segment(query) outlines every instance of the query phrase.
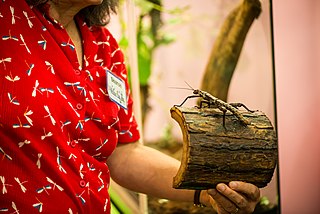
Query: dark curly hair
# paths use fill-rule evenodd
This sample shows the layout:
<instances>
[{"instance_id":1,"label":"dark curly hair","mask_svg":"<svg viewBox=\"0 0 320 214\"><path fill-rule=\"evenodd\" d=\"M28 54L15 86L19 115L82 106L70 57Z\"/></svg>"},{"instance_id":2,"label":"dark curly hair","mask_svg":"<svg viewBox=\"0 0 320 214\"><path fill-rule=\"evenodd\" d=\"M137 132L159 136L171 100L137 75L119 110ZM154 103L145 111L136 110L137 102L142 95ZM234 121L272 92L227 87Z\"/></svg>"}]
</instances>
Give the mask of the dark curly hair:
<instances>
[{"instance_id":1,"label":"dark curly hair","mask_svg":"<svg viewBox=\"0 0 320 214\"><path fill-rule=\"evenodd\" d=\"M99 5L95 5L89 6L83 9L79 12L82 15L89 26L104 26L109 23L110 19L110 15L112 12L116 14L119 0L103 0L103 2ZM26 2L30 5L34 6L38 6L47 2L49 1L47 0L26 0Z\"/></svg>"}]
</instances>

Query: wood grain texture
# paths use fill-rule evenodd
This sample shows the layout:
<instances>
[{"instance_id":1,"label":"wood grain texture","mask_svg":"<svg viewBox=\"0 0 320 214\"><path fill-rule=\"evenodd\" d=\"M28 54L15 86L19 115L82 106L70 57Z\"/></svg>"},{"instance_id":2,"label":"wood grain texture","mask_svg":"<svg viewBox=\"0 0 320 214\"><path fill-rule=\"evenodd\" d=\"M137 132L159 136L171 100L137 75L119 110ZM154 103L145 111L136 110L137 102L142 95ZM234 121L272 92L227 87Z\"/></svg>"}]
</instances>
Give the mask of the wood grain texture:
<instances>
[{"instance_id":1,"label":"wood grain texture","mask_svg":"<svg viewBox=\"0 0 320 214\"><path fill-rule=\"evenodd\" d=\"M173 180L173 187L185 189L204 189L213 188L219 183L227 183L234 180L248 182L254 184L259 187L264 187L269 183L273 175L277 161L277 139L275 131L271 123L265 114L259 111L253 112L241 111L241 114L252 123L249 125L243 125L235 116L230 113L226 114L225 128L222 124L223 113L219 110L214 108L195 108L173 107L171 110L171 116L179 123L183 136L183 151L180 168Z\"/></svg>"}]
</instances>

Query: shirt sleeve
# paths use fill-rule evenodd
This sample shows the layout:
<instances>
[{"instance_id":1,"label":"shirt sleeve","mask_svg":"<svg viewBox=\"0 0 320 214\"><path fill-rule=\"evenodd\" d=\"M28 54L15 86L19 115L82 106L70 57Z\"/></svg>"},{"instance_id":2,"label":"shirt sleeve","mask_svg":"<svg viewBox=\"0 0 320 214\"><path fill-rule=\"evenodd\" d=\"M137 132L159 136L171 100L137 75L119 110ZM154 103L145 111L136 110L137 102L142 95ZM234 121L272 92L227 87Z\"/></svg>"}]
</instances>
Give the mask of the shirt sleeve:
<instances>
[{"instance_id":1,"label":"shirt sleeve","mask_svg":"<svg viewBox=\"0 0 320 214\"><path fill-rule=\"evenodd\" d=\"M129 143L138 141L140 139L140 135L137 122L136 121L133 110L133 104L134 104L131 93L130 86L128 82L128 75L123 53L119 47L114 37L113 38L109 32L110 36L111 58L111 71L119 77L124 80L126 86L127 104L127 109L120 107L119 114L118 114L120 125L120 129L119 134L118 143Z\"/></svg>"}]
</instances>

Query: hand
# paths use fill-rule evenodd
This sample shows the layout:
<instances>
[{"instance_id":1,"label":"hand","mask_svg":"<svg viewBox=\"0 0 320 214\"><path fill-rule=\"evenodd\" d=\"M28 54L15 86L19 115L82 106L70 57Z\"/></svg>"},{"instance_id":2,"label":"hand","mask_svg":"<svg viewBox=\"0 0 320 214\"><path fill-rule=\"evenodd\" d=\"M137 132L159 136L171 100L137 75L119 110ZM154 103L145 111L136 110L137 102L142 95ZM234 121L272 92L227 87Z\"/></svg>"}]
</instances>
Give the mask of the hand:
<instances>
[{"instance_id":1,"label":"hand","mask_svg":"<svg viewBox=\"0 0 320 214\"><path fill-rule=\"evenodd\" d=\"M204 204L208 204L208 200L211 205L216 209L219 214L245 214L252 213L260 199L260 192L259 188L249 183L233 181L228 184L230 185L222 184L218 184L216 189L211 189L206 191L202 191L208 196L204 200Z\"/></svg>"}]
</instances>

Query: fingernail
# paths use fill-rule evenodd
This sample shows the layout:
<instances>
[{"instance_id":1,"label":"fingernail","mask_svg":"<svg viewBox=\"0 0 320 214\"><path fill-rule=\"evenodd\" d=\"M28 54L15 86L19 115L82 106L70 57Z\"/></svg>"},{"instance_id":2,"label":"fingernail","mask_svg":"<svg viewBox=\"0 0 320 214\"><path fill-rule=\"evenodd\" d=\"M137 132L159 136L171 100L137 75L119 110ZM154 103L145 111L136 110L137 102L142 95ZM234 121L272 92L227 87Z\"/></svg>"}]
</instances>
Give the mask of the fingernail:
<instances>
[{"instance_id":1,"label":"fingernail","mask_svg":"<svg viewBox=\"0 0 320 214\"><path fill-rule=\"evenodd\" d=\"M238 185L237 182L231 182L230 181L229 186L233 189L237 188Z\"/></svg>"},{"instance_id":2,"label":"fingernail","mask_svg":"<svg viewBox=\"0 0 320 214\"><path fill-rule=\"evenodd\" d=\"M217 189L221 192L225 191L226 187L224 184L218 184L217 187Z\"/></svg>"}]
</instances>

